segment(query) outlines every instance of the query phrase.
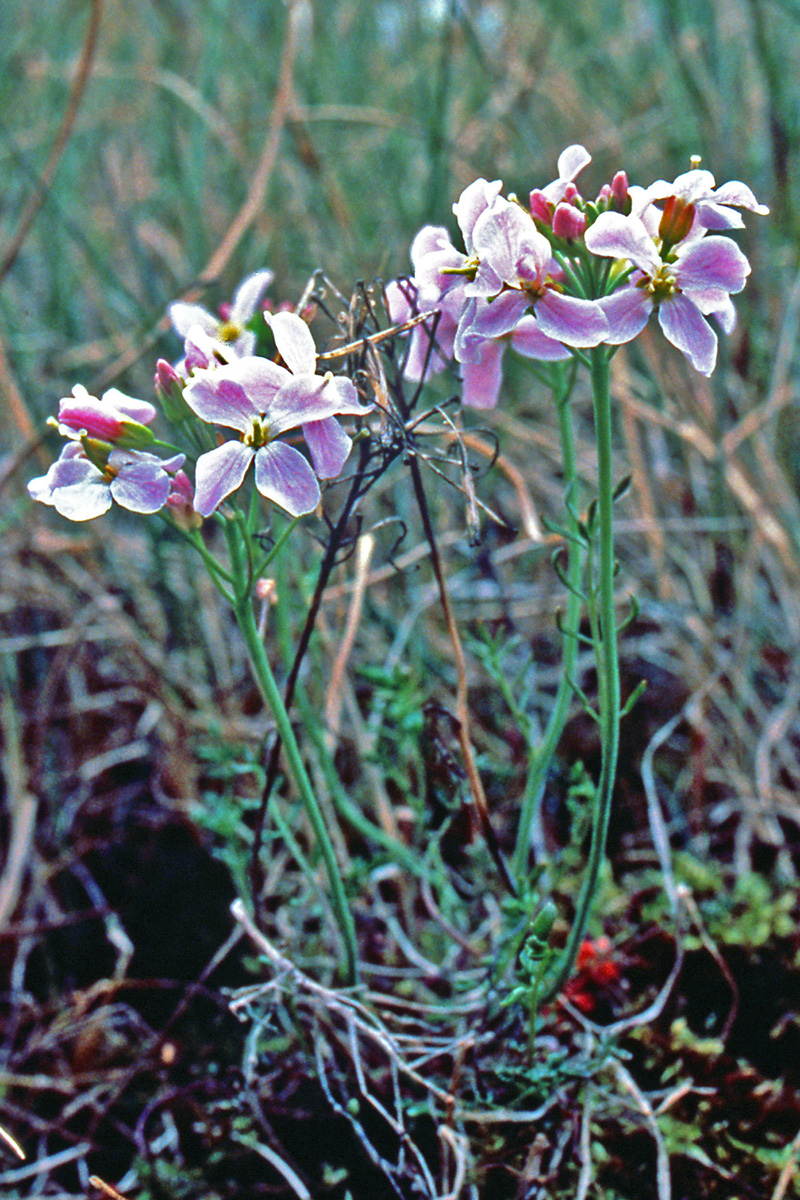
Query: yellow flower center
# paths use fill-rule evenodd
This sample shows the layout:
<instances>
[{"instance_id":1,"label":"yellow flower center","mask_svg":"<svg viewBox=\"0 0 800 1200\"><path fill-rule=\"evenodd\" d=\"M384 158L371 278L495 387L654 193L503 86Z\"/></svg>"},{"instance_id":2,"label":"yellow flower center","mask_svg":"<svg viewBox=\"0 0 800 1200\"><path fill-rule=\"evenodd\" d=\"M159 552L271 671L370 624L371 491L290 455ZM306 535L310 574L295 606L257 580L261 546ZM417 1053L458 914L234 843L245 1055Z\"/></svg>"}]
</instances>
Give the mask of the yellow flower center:
<instances>
[{"instance_id":1,"label":"yellow flower center","mask_svg":"<svg viewBox=\"0 0 800 1200\"><path fill-rule=\"evenodd\" d=\"M243 434L243 443L255 449L257 449L267 444L271 440L270 427L264 415L253 417L250 429Z\"/></svg>"},{"instance_id":2,"label":"yellow flower center","mask_svg":"<svg viewBox=\"0 0 800 1200\"><path fill-rule=\"evenodd\" d=\"M231 321L224 321L218 326L217 335L218 339L224 342L234 342L240 337L243 331L242 327L238 323Z\"/></svg>"},{"instance_id":3,"label":"yellow flower center","mask_svg":"<svg viewBox=\"0 0 800 1200\"><path fill-rule=\"evenodd\" d=\"M679 289L675 278L668 264L664 263L658 269L654 275L643 279L639 283L652 297L655 304L672 297Z\"/></svg>"}]
</instances>

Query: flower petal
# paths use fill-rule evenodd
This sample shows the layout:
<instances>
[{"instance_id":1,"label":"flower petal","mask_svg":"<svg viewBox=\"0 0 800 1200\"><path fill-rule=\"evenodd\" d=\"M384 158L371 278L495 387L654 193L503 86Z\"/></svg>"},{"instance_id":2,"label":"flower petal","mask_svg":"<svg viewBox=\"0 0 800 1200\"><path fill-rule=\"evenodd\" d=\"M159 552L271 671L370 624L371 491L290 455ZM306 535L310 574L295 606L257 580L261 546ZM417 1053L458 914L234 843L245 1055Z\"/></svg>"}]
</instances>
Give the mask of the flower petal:
<instances>
[{"instance_id":1,"label":"flower petal","mask_svg":"<svg viewBox=\"0 0 800 1200\"><path fill-rule=\"evenodd\" d=\"M560 342L543 333L535 317L531 316L523 316L510 336L511 344L514 350L526 357L543 361L562 361L572 358L570 351Z\"/></svg>"},{"instance_id":2,"label":"flower petal","mask_svg":"<svg viewBox=\"0 0 800 1200\"><path fill-rule=\"evenodd\" d=\"M321 478L328 479L338 476L348 457L352 446L352 440L345 432L334 416L318 421L304 424L302 428L303 435L311 456L315 472Z\"/></svg>"},{"instance_id":3,"label":"flower petal","mask_svg":"<svg viewBox=\"0 0 800 1200\"><path fill-rule=\"evenodd\" d=\"M665 336L674 345L686 356L696 370L707 376L711 375L716 364L717 350L717 339L716 335L697 307L684 295L677 293L668 300L663 301L659 307L658 319Z\"/></svg>"},{"instance_id":4,"label":"flower petal","mask_svg":"<svg viewBox=\"0 0 800 1200\"><path fill-rule=\"evenodd\" d=\"M306 423L321 420L339 414L364 415L371 410L362 406L359 401L357 392L351 381L342 377L306 375L289 376L289 381L280 391L270 405L268 415L270 430L273 436Z\"/></svg>"},{"instance_id":5,"label":"flower petal","mask_svg":"<svg viewBox=\"0 0 800 1200\"><path fill-rule=\"evenodd\" d=\"M245 325L254 315L264 292L274 279L274 274L271 270L263 269L250 275L243 280L235 292L231 306L230 321L236 325Z\"/></svg>"},{"instance_id":6,"label":"flower petal","mask_svg":"<svg viewBox=\"0 0 800 1200\"><path fill-rule=\"evenodd\" d=\"M186 337L193 325L199 325L209 336L215 336L218 328L218 322L210 312L201 306L177 301L172 303L168 307L168 315L173 328L182 338Z\"/></svg>"},{"instance_id":7,"label":"flower petal","mask_svg":"<svg viewBox=\"0 0 800 1200\"><path fill-rule=\"evenodd\" d=\"M108 483L101 471L81 454L68 457L61 457L50 469L47 476L50 489L50 502L59 514L70 520L79 521L93 519L108 511L112 502Z\"/></svg>"},{"instance_id":8,"label":"flower petal","mask_svg":"<svg viewBox=\"0 0 800 1200\"><path fill-rule=\"evenodd\" d=\"M586 231L584 239L587 247L591 252L602 256L628 260L648 274L653 275L661 263L655 245L642 220L634 216L627 216L614 212L601 213L597 219Z\"/></svg>"},{"instance_id":9,"label":"flower petal","mask_svg":"<svg viewBox=\"0 0 800 1200\"><path fill-rule=\"evenodd\" d=\"M140 513L154 513L164 506L170 490L170 479L159 460L148 461L116 452L109 457L109 466L118 468L118 474L110 481L110 494L117 503L128 510Z\"/></svg>"},{"instance_id":10,"label":"flower petal","mask_svg":"<svg viewBox=\"0 0 800 1200\"><path fill-rule=\"evenodd\" d=\"M292 516L297 517L313 511L319 502L320 496L319 486L310 465L302 454L293 447L283 442L276 441L260 448L256 453L255 474L256 486L260 493L286 510Z\"/></svg>"},{"instance_id":11,"label":"flower petal","mask_svg":"<svg viewBox=\"0 0 800 1200\"><path fill-rule=\"evenodd\" d=\"M723 184L715 191L713 199L716 205L732 205L746 209L760 215L768 215L770 210L766 205L759 203L751 189L743 183L738 181L731 181Z\"/></svg>"},{"instance_id":12,"label":"flower petal","mask_svg":"<svg viewBox=\"0 0 800 1200\"><path fill-rule=\"evenodd\" d=\"M559 341L577 347L591 347L599 344L607 338L608 324L600 303L561 294L549 287L535 304L535 315L542 332Z\"/></svg>"},{"instance_id":13,"label":"flower petal","mask_svg":"<svg viewBox=\"0 0 800 1200\"><path fill-rule=\"evenodd\" d=\"M495 338L511 332L530 307L531 297L520 290L512 289L503 292L494 300L488 303L476 300L465 310L457 332L455 343L455 356L459 362L474 361L474 343L476 339Z\"/></svg>"},{"instance_id":14,"label":"flower petal","mask_svg":"<svg viewBox=\"0 0 800 1200\"><path fill-rule=\"evenodd\" d=\"M461 369L463 390L462 395L463 403L479 409L488 409L496 406L502 383L502 359L507 343L500 341L487 341L483 343L479 361L464 363Z\"/></svg>"},{"instance_id":15,"label":"flower petal","mask_svg":"<svg viewBox=\"0 0 800 1200\"><path fill-rule=\"evenodd\" d=\"M273 314L265 313L265 319L273 333L277 349L290 370L295 374L314 374L316 368L317 354L313 336L307 324L296 314L289 312L281 312Z\"/></svg>"},{"instance_id":16,"label":"flower petal","mask_svg":"<svg viewBox=\"0 0 800 1200\"><path fill-rule=\"evenodd\" d=\"M195 493L194 506L197 512L207 518L225 498L240 486L255 453L253 449L241 442L230 441L198 457L195 473Z\"/></svg>"},{"instance_id":17,"label":"flower petal","mask_svg":"<svg viewBox=\"0 0 800 1200\"><path fill-rule=\"evenodd\" d=\"M146 425L153 421L157 414L157 410L151 403L131 397L115 388L110 388L102 394L102 404L111 406L126 418L139 423Z\"/></svg>"},{"instance_id":18,"label":"flower petal","mask_svg":"<svg viewBox=\"0 0 800 1200\"><path fill-rule=\"evenodd\" d=\"M471 250L474 226L479 217L494 204L503 186L502 181L498 180L489 182L482 178L473 181L461 194L458 201L453 204L453 209L468 251Z\"/></svg>"},{"instance_id":19,"label":"flower petal","mask_svg":"<svg viewBox=\"0 0 800 1200\"><path fill-rule=\"evenodd\" d=\"M465 289L467 295L493 295L499 291L498 280L513 286L518 285L522 272L526 282L537 282L548 268L552 256L549 242L537 229L531 217L517 204L498 199L493 208L480 217L474 229L474 245L481 262L476 277Z\"/></svg>"},{"instance_id":20,"label":"flower petal","mask_svg":"<svg viewBox=\"0 0 800 1200\"><path fill-rule=\"evenodd\" d=\"M706 288L721 289L727 293L737 293L743 289L751 268L747 258L731 238L711 235L694 242L680 255L676 269L676 278L681 290L690 292L696 289L701 291Z\"/></svg>"},{"instance_id":21,"label":"flower petal","mask_svg":"<svg viewBox=\"0 0 800 1200\"><path fill-rule=\"evenodd\" d=\"M288 371L264 358L252 356L240 359L215 369L197 373L190 379L183 393L187 404L202 420L236 429L243 432L249 429L254 415L267 413L280 390L292 377Z\"/></svg>"},{"instance_id":22,"label":"flower petal","mask_svg":"<svg viewBox=\"0 0 800 1200\"><path fill-rule=\"evenodd\" d=\"M600 301L609 327L609 332L605 340L608 344L617 345L628 342L637 336L648 322L653 306L651 298L641 287L626 285Z\"/></svg>"}]
</instances>

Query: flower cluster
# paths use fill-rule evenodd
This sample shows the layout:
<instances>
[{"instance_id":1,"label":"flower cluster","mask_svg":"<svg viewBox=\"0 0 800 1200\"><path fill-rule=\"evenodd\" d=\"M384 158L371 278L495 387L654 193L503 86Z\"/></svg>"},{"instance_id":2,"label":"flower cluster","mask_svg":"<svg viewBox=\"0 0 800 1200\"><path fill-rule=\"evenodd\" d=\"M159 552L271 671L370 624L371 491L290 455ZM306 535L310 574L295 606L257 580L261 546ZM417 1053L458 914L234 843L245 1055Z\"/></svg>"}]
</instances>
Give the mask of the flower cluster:
<instances>
[{"instance_id":1,"label":"flower cluster","mask_svg":"<svg viewBox=\"0 0 800 1200\"><path fill-rule=\"evenodd\" d=\"M732 239L710 232L742 227L740 207L760 214L768 211L745 185L734 181L717 188L712 174L696 167L670 183L659 181L646 188L631 186L622 170L591 201L582 197L575 179L592 158L582 145L567 147L558 160L558 179L530 192L527 205L502 195L502 182L479 179L467 187L453 207L465 250L457 249L444 226L426 226L417 234L411 249L413 277L388 285L389 314L398 321L425 312L437 313L436 327L426 322L412 331L405 371L412 380L442 369L451 357L461 366L464 402L482 408L496 404L501 382L501 358L508 343L526 357L556 361L601 344L615 346L635 338L655 311L663 333L703 375L712 373L716 362L717 337L707 318L712 316L726 333L732 329L735 317L730 296L742 290L751 267Z\"/></svg>"},{"instance_id":2,"label":"flower cluster","mask_svg":"<svg viewBox=\"0 0 800 1200\"><path fill-rule=\"evenodd\" d=\"M175 303L169 308L173 327L184 339L184 357L174 366L160 359L156 369L156 391L170 420L198 420L197 440L213 447L196 457L194 489L183 469L187 454L156 440L149 426L158 413L155 406L111 388L96 399L80 384L60 404L56 426L68 442L48 473L28 484L29 495L76 522L98 517L116 503L136 513L154 513L164 508L209 516L242 485L250 464L254 464L255 488L294 517L314 511L320 501L319 479L331 479L341 472L353 444L336 417L367 414L350 379L316 374L317 355L311 331L300 317L291 312L263 313L282 364L256 354L257 334L251 326L260 319L259 304L273 273L264 270L246 278L220 320L198 305ZM311 460L281 436L300 428ZM236 433L219 444L212 427L218 427ZM164 458L156 450L172 451Z\"/></svg>"},{"instance_id":3,"label":"flower cluster","mask_svg":"<svg viewBox=\"0 0 800 1200\"><path fill-rule=\"evenodd\" d=\"M592 159L584 147L575 144L561 153L556 180L530 192L527 203L502 194L502 181L475 180L452 206L464 249L457 248L445 226L424 226L411 245L412 277L390 283L386 290L390 319L400 324L423 313L408 335L405 375L415 381L445 368L452 358L460 365L465 403L484 408L496 405L502 382L502 359L508 345L529 358L546 361L582 358L595 347L615 347L638 336L654 312L664 334L702 374L710 375L717 360L717 335L708 318L729 333L736 319L731 297L742 290L751 266L728 232L744 225L739 209L767 213L747 186L736 181L717 188L712 174L696 166L670 183L660 180L646 188L631 186L622 170L590 200L583 197L575 180ZM183 356L175 365L158 360L155 387L167 420L189 432L191 452L158 441L150 428L157 408L112 388L96 399L78 384L60 403L56 426L68 442L46 475L29 483L29 494L72 520L86 520L106 512L113 501L135 512L154 513L165 507L207 518L242 486L251 466L257 491L295 517L315 510L320 500L319 481L339 475L349 454L352 441L337 419L369 413L350 378L317 373L317 353L310 329L295 312L267 312L263 297L274 276L266 268L247 277L218 317L196 304L176 302L169 309L173 329L183 338ZM257 353L259 334L267 321L276 352L274 360ZM183 469L187 456L194 460L194 485ZM302 435L307 454L293 444Z\"/></svg>"}]
</instances>

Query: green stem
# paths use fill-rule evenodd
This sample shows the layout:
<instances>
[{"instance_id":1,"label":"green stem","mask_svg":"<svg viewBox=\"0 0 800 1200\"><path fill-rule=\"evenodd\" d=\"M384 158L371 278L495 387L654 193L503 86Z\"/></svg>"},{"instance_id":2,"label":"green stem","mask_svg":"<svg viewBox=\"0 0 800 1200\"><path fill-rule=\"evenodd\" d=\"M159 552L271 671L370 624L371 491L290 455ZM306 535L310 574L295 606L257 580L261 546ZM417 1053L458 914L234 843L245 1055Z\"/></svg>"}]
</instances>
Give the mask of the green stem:
<instances>
[{"instance_id":1,"label":"green stem","mask_svg":"<svg viewBox=\"0 0 800 1200\"><path fill-rule=\"evenodd\" d=\"M304 764L290 719L274 676L256 623L251 596L251 573L242 532L236 523L230 522L226 527L233 576L237 583L237 594L233 606L236 619L245 641L251 666L262 695L275 720L292 777L321 852L329 880L334 915L344 943L346 983L353 986L358 980L358 959L355 929L340 871L327 827Z\"/></svg>"},{"instance_id":2,"label":"green stem","mask_svg":"<svg viewBox=\"0 0 800 1200\"><path fill-rule=\"evenodd\" d=\"M600 640L597 649L597 669L599 689L599 718L602 752L601 770L595 796L592 833L588 861L574 917L563 952L555 970L543 990L540 1001L548 1001L560 991L572 969L590 917L605 851L619 747L620 691L614 588L615 567L613 510L614 498L611 403L609 381L609 357L606 347L599 346L591 350L591 373L598 461L598 566L599 600L598 607Z\"/></svg>"},{"instance_id":3,"label":"green stem","mask_svg":"<svg viewBox=\"0 0 800 1200\"><path fill-rule=\"evenodd\" d=\"M572 681L574 677L578 648L577 634L581 611L582 547L578 537L576 505L578 484L573 433L569 403L574 377L571 371L557 398L557 405L563 469L567 537L566 541L568 594L564 627L567 632L563 639L562 670L552 710L540 745L532 752L522 803L513 862L513 870L520 893L525 891L532 828L541 800L550 767L567 718L573 694Z\"/></svg>"}]
</instances>

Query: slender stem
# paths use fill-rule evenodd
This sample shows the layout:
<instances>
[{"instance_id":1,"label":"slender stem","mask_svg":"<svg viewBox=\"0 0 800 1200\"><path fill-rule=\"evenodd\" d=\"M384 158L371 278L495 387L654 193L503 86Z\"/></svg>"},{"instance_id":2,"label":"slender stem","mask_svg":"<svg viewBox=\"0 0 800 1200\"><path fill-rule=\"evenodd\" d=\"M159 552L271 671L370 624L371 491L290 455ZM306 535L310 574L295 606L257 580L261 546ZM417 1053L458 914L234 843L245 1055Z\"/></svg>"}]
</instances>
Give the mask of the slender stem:
<instances>
[{"instance_id":1,"label":"slender stem","mask_svg":"<svg viewBox=\"0 0 800 1200\"><path fill-rule=\"evenodd\" d=\"M346 981L352 986L358 979L358 960L355 930L340 871L324 818L306 771L290 719L274 676L255 619L249 585L250 573L243 536L237 524L232 522L226 527L233 574L237 582L247 580L248 585L237 589L234 610L237 622L244 638L253 672L264 699L274 717L292 777L316 838L328 875L334 914L344 943Z\"/></svg>"},{"instance_id":2,"label":"slender stem","mask_svg":"<svg viewBox=\"0 0 800 1200\"><path fill-rule=\"evenodd\" d=\"M536 749L532 748L528 773L522 803L513 862L513 870L519 890L524 893L532 830L541 801L547 775L566 720L573 694L572 680L574 676L578 647L577 635L581 610L582 548L578 536L576 508L577 476L573 433L569 401L575 375L572 371L557 398L566 514L565 527L568 535L566 540L568 593L560 679L550 716L541 742Z\"/></svg>"},{"instance_id":3,"label":"slender stem","mask_svg":"<svg viewBox=\"0 0 800 1200\"><path fill-rule=\"evenodd\" d=\"M595 796L592 833L588 861L574 917L565 946L555 970L542 992L541 1001L549 1000L560 990L572 970L591 912L601 867L604 858L619 748L620 692L614 589L615 563L614 555L612 427L609 379L609 357L606 347L599 346L591 350L591 374L598 459L598 530L599 640L597 669L599 685L599 717L602 752L601 770Z\"/></svg>"}]
</instances>

